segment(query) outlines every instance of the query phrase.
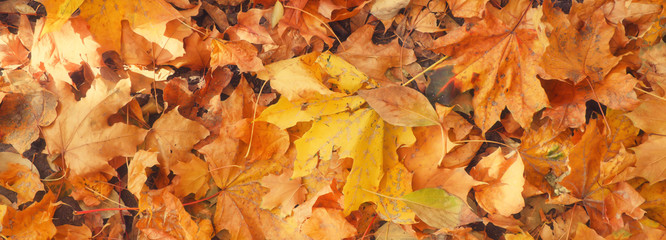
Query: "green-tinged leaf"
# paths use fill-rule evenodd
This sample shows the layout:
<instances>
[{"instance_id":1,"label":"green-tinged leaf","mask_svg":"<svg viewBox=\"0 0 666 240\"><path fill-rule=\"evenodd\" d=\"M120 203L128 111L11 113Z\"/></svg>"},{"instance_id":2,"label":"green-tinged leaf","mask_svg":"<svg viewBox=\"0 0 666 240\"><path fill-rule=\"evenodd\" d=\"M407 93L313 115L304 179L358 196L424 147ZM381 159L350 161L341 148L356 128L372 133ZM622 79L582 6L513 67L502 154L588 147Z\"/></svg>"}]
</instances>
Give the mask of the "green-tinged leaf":
<instances>
[{"instance_id":1,"label":"green-tinged leaf","mask_svg":"<svg viewBox=\"0 0 666 240\"><path fill-rule=\"evenodd\" d=\"M403 196L404 201L416 214L422 221L431 226L439 228L452 228L457 226L461 221L460 216L461 210L462 212L463 201L457 197L449 194L444 190L436 188L425 188L413 192Z\"/></svg>"},{"instance_id":2,"label":"green-tinged leaf","mask_svg":"<svg viewBox=\"0 0 666 240\"><path fill-rule=\"evenodd\" d=\"M391 124L399 126L427 126L439 124L437 113L425 96L413 89L407 87L397 86L382 87L370 90L362 90L358 92L359 96L363 97L369 104L372 108L376 110L385 121Z\"/></svg>"}]
</instances>

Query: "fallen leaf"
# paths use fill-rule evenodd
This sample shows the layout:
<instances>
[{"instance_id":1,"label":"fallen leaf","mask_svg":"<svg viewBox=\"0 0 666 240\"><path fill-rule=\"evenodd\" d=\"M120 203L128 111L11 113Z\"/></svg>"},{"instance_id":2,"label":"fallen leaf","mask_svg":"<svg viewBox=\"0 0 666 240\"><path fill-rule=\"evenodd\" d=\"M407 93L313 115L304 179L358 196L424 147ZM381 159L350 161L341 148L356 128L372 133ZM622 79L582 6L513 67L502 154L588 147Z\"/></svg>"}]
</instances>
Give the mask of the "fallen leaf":
<instances>
[{"instance_id":1,"label":"fallen leaf","mask_svg":"<svg viewBox=\"0 0 666 240\"><path fill-rule=\"evenodd\" d=\"M666 137L655 135L650 136L646 142L632 149L636 152L636 168L634 171L635 174L646 179L651 183L656 183L666 179L666 158L662 153L664 144L666 144Z\"/></svg>"},{"instance_id":2,"label":"fallen leaf","mask_svg":"<svg viewBox=\"0 0 666 240\"><path fill-rule=\"evenodd\" d=\"M402 197L404 202L413 210L415 211L417 216L428 225L438 228L452 229L460 224L460 215L464 202L457 197L450 195L445 190L434 188L424 188L410 193Z\"/></svg>"},{"instance_id":3,"label":"fallen leaf","mask_svg":"<svg viewBox=\"0 0 666 240\"><path fill-rule=\"evenodd\" d=\"M544 11L544 16L546 23L551 24L553 29L551 30L549 39L550 45L546 48L541 65L549 78L553 78L570 81L576 84L582 81L587 77L591 83L600 82L621 59L610 52L608 44L614 32L614 28L607 23L602 10L600 9L588 15L588 22L585 18L578 21L568 19L561 11L551 7ZM568 15L573 16L577 13L573 12ZM575 24L581 24L577 27Z\"/></svg>"},{"instance_id":4,"label":"fallen leaf","mask_svg":"<svg viewBox=\"0 0 666 240\"><path fill-rule=\"evenodd\" d=\"M423 94L413 89L402 86L390 86L369 90L361 90L358 94L365 99L368 103L381 117L385 121L393 125L414 127L421 126L439 125L438 117L437 113Z\"/></svg>"},{"instance_id":5,"label":"fallen leaf","mask_svg":"<svg viewBox=\"0 0 666 240\"><path fill-rule=\"evenodd\" d=\"M114 86L110 86L101 79L96 79L87 93L86 97L77 102L70 100L63 101L58 116L52 125L42 128L42 133L46 141L46 146L51 154L59 155L64 159L66 167L70 170L73 175L81 175L109 168L107 161L116 156L131 156L135 153L137 145L142 142L148 131L137 127L122 123L117 123L109 126L106 119L131 100L129 93L130 83L128 79L121 80Z\"/></svg>"},{"instance_id":6,"label":"fallen leaf","mask_svg":"<svg viewBox=\"0 0 666 240\"><path fill-rule=\"evenodd\" d=\"M266 160L274 158L278 158L285 154L290 144L289 141L289 137L286 131L270 123L258 121L252 122L248 119L237 122L234 126L234 128L230 134L249 145L249 150L241 152L247 156L247 161L252 162L258 160Z\"/></svg>"},{"instance_id":7,"label":"fallen leaf","mask_svg":"<svg viewBox=\"0 0 666 240\"><path fill-rule=\"evenodd\" d=\"M176 109L164 114L154 122L153 126L146 136L145 141L146 147L151 151L159 152L158 159L161 168L165 171L167 170L178 161L186 162L190 159L189 155L192 148L195 144L209 135L208 130L197 122L187 119L180 115L177 107Z\"/></svg>"},{"instance_id":8,"label":"fallen leaf","mask_svg":"<svg viewBox=\"0 0 666 240\"><path fill-rule=\"evenodd\" d=\"M284 97L281 97L278 102L266 108L256 120L259 121L263 121L271 123L283 129L291 127L295 125L299 122L307 122L313 120L313 117L306 112L301 110L300 106L292 103Z\"/></svg>"},{"instance_id":9,"label":"fallen leaf","mask_svg":"<svg viewBox=\"0 0 666 240\"><path fill-rule=\"evenodd\" d=\"M174 186L174 195L177 196L184 197L191 193L195 194L195 198L198 199L203 198L209 190L209 185L208 185L210 177L208 163L191 153L189 153L189 159L185 159L178 161L175 165L171 167L171 171L175 174L178 179L173 181L178 182Z\"/></svg>"},{"instance_id":10,"label":"fallen leaf","mask_svg":"<svg viewBox=\"0 0 666 240\"><path fill-rule=\"evenodd\" d=\"M76 200L81 201L87 206L99 206L103 202L109 199L109 195L111 194L113 189L112 185L107 184L111 177L104 173L99 172L83 175L70 177L70 181L74 190L70 195Z\"/></svg>"},{"instance_id":11,"label":"fallen leaf","mask_svg":"<svg viewBox=\"0 0 666 240\"><path fill-rule=\"evenodd\" d=\"M56 111L57 99L55 95L41 87L39 83L26 72L22 70L15 70L10 72L4 72L5 76L0 81L0 95L2 95L0 109L0 138L2 142L11 144L17 151L22 153L29 149L31 145L39 136L39 128L50 125L56 119Z\"/></svg>"},{"instance_id":12,"label":"fallen leaf","mask_svg":"<svg viewBox=\"0 0 666 240\"><path fill-rule=\"evenodd\" d=\"M299 57L273 63L266 66L265 78L270 78L271 87L279 92L291 102L296 102L319 98L320 96L337 95L322 83L321 71L318 66L314 62L318 56L318 53L311 53ZM259 73L259 77L261 78L262 73Z\"/></svg>"},{"instance_id":13,"label":"fallen leaf","mask_svg":"<svg viewBox=\"0 0 666 240\"><path fill-rule=\"evenodd\" d=\"M218 39L214 39L212 42L212 48L210 56L210 65L213 69L217 67L228 65L236 65L241 72L256 72L262 70L264 67L261 61L257 56L258 51L253 45L248 42L243 40L235 41L225 41Z\"/></svg>"},{"instance_id":14,"label":"fallen leaf","mask_svg":"<svg viewBox=\"0 0 666 240\"><path fill-rule=\"evenodd\" d=\"M92 68L101 67L102 61L101 54L98 53L99 44L95 41L91 35L86 22L81 19L73 19L68 21L57 31L53 31L34 41L31 50L31 66L48 73L57 81L62 81L74 86L74 84L69 74L80 69L83 61ZM35 29L39 29L43 21L38 21Z\"/></svg>"},{"instance_id":15,"label":"fallen leaf","mask_svg":"<svg viewBox=\"0 0 666 240\"><path fill-rule=\"evenodd\" d=\"M0 30L0 67L7 69L16 68L28 62L29 62L28 55L29 57L30 52L22 43L18 35L9 33L8 29Z\"/></svg>"},{"instance_id":16,"label":"fallen leaf","mask_svg":"<svg viewBox=\"0 0 666 240\"><path fill-rule=\"evenodd\" d=\"M482 158L476 166L471 169L470 174L474 179L488 183L486 184L474 186L476 200L481 208L491 214L499 214L503 216L510 216L521 211L525 205L522 195L525 180L523 176L524 167L523 162L519 154L515 154L507 159L499 148L498 149L488 156Z\"/></svg>"},{"instance_id":17,"label":"fallen leaf","mask_svg":"<svg viewBox=\"0 0 666 240\"><path fill-rule=\"evenodd\" d=\"M666 134L666 113L666 109L664 109L664 100L652 98L644 99L639 106L631 112L626 114L627 117L629 117L635 126L647 132L651 133L662 134Z\"/></svg>"},{"instance_id":18,"label":"fallen leaf","mask_svg":"<svg viewBox=\"0 0 666 240\"><path fill-rule=\"evenodd\" d=\"M350 223L346 221L345 217L340 210L337 210L325 208L315 208L312 213L312 217L305 221L302 226L301 231L314 239L324 239L328 240L341 239L353 237L357 230Z\"/></svg>"},{"instance_id":19,"label":"fallen leaf","mask_svg":"<svg viewBox=\"0 0 666 240\"><path fill-rule=\"evenodd\" d=\"M576 234L573 238L575 240L588 240L586 239L600 240L604 239L603 237L598 234L592 229L588 227L584 224L582 223L578 223L577 227Z\"/></svg>"},{"instance_id":20,"label":"fallen leaf","mask_svg":"<svg viewBox=\"0 0 666 240\"><path fill-rule=\"evenodd\" d=\"M15 198L11 201L20 205L33 200L37 191L44 191L44 186L41 182L39 175L36 171L30 171L35 168L28 160L21 157L20 155L7 152L1 152L0 157L6 162L0 169L0 185L7 190L12 191L16 194ZM29 167L25 165L30 164Z\"/></svg>"},{"instance_id":21,"label":"fallen leaf","mask_svg":"<svg viewBox=\"0 0 666 240\"><path fill-rule=\"evenodd\" d=\"M280 206L280 210L281 216L287 216L291 214L292 210L295 206L300 205L304 202L307 191L302 185L300 178L291 179L292 171L286 171L279 175L268 175L263 177L260 182L262 186L268 188L269 192L263 196L260 207L264 209L272 210L274 208Z\"/></svg>"},{"instance_id":22,"label":"fallen leaf","mask_svg":"<svg viewBox=\"0 0 666 240\"><path fill-rule=\"evenodd\" d=\"M144 189L147 178L150 173L145 171L146 169L159 164L157 160L158 152L149 152L144 150L140 150L135 153L133 158L130 162L128 168L128 183L127 189L137 198L141 197Z\"/></svg>"},{"instance_id":23,"label":"fallen leaf","mask_svg":"<svg viewBox=\"0 0 666 240\"><path fill-rule=\"evenodd\" d=\"M488 0L446 0L453 16L461 18L471 18L475 17L480 18L482 17L485 11L485 7Z\"/></svg>"},{"instance_id":24,"label":"fallen leaf","mask_svg":"<svg viewBox=\"0 0 666 240\"><path fill-rule=\"evenodd\" d=\"M141 211L137 217L135 225L139 231L140 237L149 238L154 238L158 237L162 238L189 239L207 239L213 236L213 227L210 219L202 219L198 221L193 220L189 213L185 209L179 199L169 192L169 188L163 188L158 190L152 190L140 196L139 203L139 208Z\"/></svg>"},{"instance_id":25,"label":"fallen leaf","mask_svg":"<svg viewBox=\"0 0 666 240\"><path fill-rule=\"evenodd\" d=\"M92 232L86 225L78 226L72 225L66 224L68 225L61 225L56 227L57 231L55 236L53 237L56 239L88 239L92 238Z\"/></svg>"},{"instance_id":26,"label":"fallen leaf","mask_svg":"<svg viewBox=\"0 0 666 240\"><path fill-rule=\"evenodd\" d=\"M371 25L364 25L349 36L346 41L342 43L344 51L340 51L336 54L348 62L373 79L381 81L387 81L386 72L389 68L396 67L401 67L416 61L416 58L412 50L401 47L396 38L385 45L375 45L371 39L375 28Z\"/></svg>"},{"instance_id":27,"label":"fallen leaf","mask_svg":"<svg viewBox=\"0 0 666 240\"><path fill-rule=\"evenodd\" d=\"M390 222L387 222L381 226L375 233L375 234L379 240L401 239L404 240L416 240L417 238L412 234L405 230L401 225Z\"/></svg>"},{"instance_id":28,"label":"fallen leaf","mask_svg":"<svg viewBox=\"0 0 666 240\"><path fill-rule=\"evenodd\" d=\"M141 65L163 65L170 61L182 56L186 53L183 44L183 39L193 33L192 30L178 21L173 21L166 23L166 28L163 35L158 35L149 40L133 31L127 21L123 21L121 26L122 32L120 53L126 64Z\"/></svg>"},{"instance_id":29,"label":"fallen leaf","mask_svg":"<svg viewBox=\"0 0 666 240\"><path fill-rule=\"evenodd\" d=\"M47 192L41 200L20 211L5 205L0 205L0 212L3 212L2 226L3 226L1 233L4 236L14 239L50 239L54 237L57 230L52 221L54 213L58 204L54 203L56 196L51 192Z\"/></svg>"},{"instance_id":30,"label":"fallen leaf","mask_svg":"<svg viewBox=\"0 0 666 240\"><path fill-rule=\"evenodd\" d=\"M536 64L545 50L547 44L544 36L540 34L539 20L542 12L532 7L530 1L522 0L512 2L500 10L490 8L483 19L477 23L469 22L435 41L434 46L434 51L452 57L447 62L454 64L455 84L463 92L471 89L475 89L473 102L475 123L485 132L500 119L500 114L506 106L519 124L524 128L528 127L533 115L542 108L549 106L548 99L536 75L541 68Z\"/></svg>"},{"instance_id":31,"label":"fallen leaf","mask_svg":"<svg viewBox=\"0 0 666 240\"><path fill-rule=\"evenodd\" d=\"M265 10L253 8L245 12L238 13L238 24L226 29L226 31L230 36L230 40L244 40L250 43L257 44L270 44L274 42L269 32L267 27L260 25L261 19L265 13L271 9Z\"/></svg>"},{"instance_id":32,"label":"fallen leaf","mask_svg":"<svg viewBox=\"0 0 666 240\"><path fill-rule=\"evenodd\" d=\"M163 46L170 41L178 41L182 43L182 39L178 40L174 39L168 40L164 36L168 34L166 22L183 17L178 11L165 1L161 0L142 0L139 2L131 2L111 0L106 0L102 1L85 1L79 8L81 12L79 17L86 20L90 27L90 31L103 50L114 50L121 53L121 24L122 20L127 20L132 30L143 37L148 41Z\"/></svg>"},{"instance_id":33,"label":"fallen leaf","mask_svg":"<svg viewBox=\"0 0 666 240\"><path fill-rule=\"evenodd\" d=\"M564 191L559 184L560 179L568 173L568 157L573 145L570 134L566 131L562 131L550 121L541 121L532 123L532 127L528 128L521 139L521 143L518 149L525 166L525 177L528 182L542 191L558 195Z\"/></svg>"},{"instance_id":34,"label":"fallen leaf","mask_svg":"<svg viewBox=\"0 0 666 240\"><path fill-rule=\"evenodd\" d=\"M374 2L370 11L371 15L372 14L381 20L386 21L391 20L397 15L400 10L408 5L410 1L406 0L379 0Z\"/></svg>"},{"instance_id":35,"label":"fallen leaf","mask_svg":"<svg viewBox=\"0 0 666 240\"><path fill-rule=\"evenodd\" d=\"M547 81L542 82L544 89L549 92L548 96L552 107L545 110L543 114L553 120L555 125L559 125L571 128L580 128L585 122L586 101L594 100L613 109L626 110L631 110L636 107L638 103L635 93L633 89L637 81L634 77L626 73L626 64L620 63L607 74L605 79L599 82L591 83L586 81L575 85L570 83L557 80Z\"/></svg>"}]
</instances>

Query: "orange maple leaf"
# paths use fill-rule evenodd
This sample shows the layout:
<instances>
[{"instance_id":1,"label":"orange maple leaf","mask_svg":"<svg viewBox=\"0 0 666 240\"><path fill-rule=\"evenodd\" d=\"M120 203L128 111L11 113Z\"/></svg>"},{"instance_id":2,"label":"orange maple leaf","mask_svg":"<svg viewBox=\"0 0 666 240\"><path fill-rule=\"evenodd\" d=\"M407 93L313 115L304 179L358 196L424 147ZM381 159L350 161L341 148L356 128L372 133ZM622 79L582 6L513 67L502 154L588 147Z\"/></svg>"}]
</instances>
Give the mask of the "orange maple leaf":
<instances>
[{"instance_id":1,"label":"orange maple leaf","mask_svg":"<svg viewBox=\"0 0 666 240\"><path fill-rule=\"evenodd\" d=\"M476 123L485 132L500 119L500 114L506 106L518 123L524 128L528 126L536 112L549 105L545 92L536 76L540 67L536 64L543 53L547 44L538 21L541 15L539 9L530 7L532 2L525 0L511 2L500 10L489 8L485 18L478 22L469 22L435 41L434 46L434 51L453 57L448 62L455 65L454 69L456 85L463 91L475 89L473 103L475 113L474 118Z\"/></svg>"}]
</instances>

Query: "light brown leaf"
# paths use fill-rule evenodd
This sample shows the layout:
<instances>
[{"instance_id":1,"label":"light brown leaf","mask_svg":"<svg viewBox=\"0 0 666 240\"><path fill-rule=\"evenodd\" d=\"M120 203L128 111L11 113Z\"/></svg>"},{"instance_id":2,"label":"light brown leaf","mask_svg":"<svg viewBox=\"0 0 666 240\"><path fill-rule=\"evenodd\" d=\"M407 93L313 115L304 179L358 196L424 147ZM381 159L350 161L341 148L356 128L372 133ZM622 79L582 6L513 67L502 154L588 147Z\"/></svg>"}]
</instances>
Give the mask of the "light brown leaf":
<instances>
[{"instance_id":1,"label":"light brown leaf","mask_svg":"<svg viewBox=\"0 0 666 240\"><path fill-rule=\"evenodd\" d=\"M369 76L371 78L384 81L388 80L385 74L388 69L394 67L399 67L408 65L416 60L413 50L402 48L396 39L385 45L375 45L371 40L374 30L373 25L364 25L349 36L346 41L342 43L344 51L339 51L337 55L341 57Z\"/></svg>"},{"instance_id":2,"label":"light brown leaf","mask_svg":"<svg viewBox=\"0 0 666 240\"><path fill-rule=\"evenodd\" d=\"M142 196L142 192L145 186L145 183L149 174L145 169L159 164L157 160L158 152L149 152L144 150L140 150L135 153L133 158L130 162L128 168L128 184L127 188L135 197L139 198Z\"/></svg>"},{"instance_id":3,"label":"light brown leaf","mask_svg":"<svg viewBox=\"0 0 666 240\"><path fill-rule=\"evenodd\" d=\"M290 215L294 206L302 204L305 200L305 195L307 191L303 186L300 178L291 179L292 171L286 171L279 175L268 175L263 177L260 182L262 186L268 188L269 192L263 196L260 207L264 209L272 210L274 208L280 206L280 210L281 216L286 216Z\"/></svg>"},{"instance_id":4,"label":"light brown leaf","mask_svg":"<svg viewBox=\"0 0 666 240\"><path fill-rule=\"evenodd\" d=\"M633 148L636 153L637 160L636 161L636 168L634 172L636 175L646 179L651 183L656 183L666 179L666 156L664 153L664 146L666 146L666 136L651 135L647 141Z\"/></svg>"},{"instance_id":5,"label":"light brown leaf","mask_svg":"<svg viewBox=\"0 0 666 240\"><path fill-rule=\"evenodd\" d=\"M18 35L10 33L8 29L2 29L0 32L0 67L8 69L15 68L20 66L29 61L28 57L30 53L26 47L22 43Z\"/></svg>"},{"instance_id":6,"label":"light brown leaf","mask_svg":"<svg viewBox=\"0 0 666 240\"><path fill-rule=\"evenodd\" d=\"M194 221L188 212L187 212L179 199L169 192L170 188L164 188L157 190L153 190L141 195L139 202L139 208L143 212L137 216L135 226L140 232L141 237L150 239L158 237L163 238L170 238L191 240L198 239L210 239L213 235L213 227L210 219L202 219L198 221Z\"/></svg>"},{"instance_id":7,"label":"light brown leaf","mask_svg":"<svg viewBox=\"0 0 666 240\"><path fill-rule=\"evenodd\" d=\"M158 119L154 123L152 128L146 137L145 143L148 149L160 153L158 159L162 169L166 171L178 161L188 162L189 158L189 154L192 148L195 144L209 135L208 130L197 122L187 119L180 115L177 108L164 114Z\"/></svg>"},{"instance_id":8,"label":"light brown leaf","mask_svg":"<svg viewBox=\"0 0 666 240\"><path fill-rule=\"evenodd\" d=\"M228 65L236 65L241 72L256 72L264 69L262 62L257 56L258 50L253 45L248 42L243 40L235 41L225 41L218 39L212 40L212 48L210 58L210 65L213 69L217 67Z\"/></svg>"},{"instance_id":9,"label":"light brown leaf","mask_svg":"<svg viewBox=\"0 0 666 240\"><path fill-rule=\"evenodd\" d=\"M439 125L438 117L437 113L425 96L419 92L413 89L406 87L396 85L369 90L362 90L358 92L359 96L363 97L368 103L381 117L384 121L397 126L406 126L411 127L422 126Z\"/></svg>"},{"instance_id":10,"label":"light brown leaf","mask_svg":"<svg viewBox=\"0 0 666 240\"><path fill-rule=\"evenodd\" d=\"M499 148L488 156L481 159L477 165L470 171L470 175L477 180L489 183L484 185L479 185L474 187L476 200L481 207L490 214L499 214L503 216L508 216L520 212L525 205L522 195L523 187L525 180L523 177L524 166L520 155L516 154L507 160Z\"/></svg>"},{"instance_id":11,"label":"light brown leaf","mask_svg":"<svg viewBox=\"0 0 666 240\"><path fill-rule=\"evenodd\" d=\"M328 240L343 239L353 237L356 232L356 228L348 222L346 221L345 217L340 210L325 208L315 208L313 211L312 217L305 221L302 226L301 231L314 239L323 239Z\"/></svg>"},{"instance_id":12,"label":"light brown leaf","mask_svg":"<svg viewBox=\"0 0 666 240\"><path fill-rule=\"evenodd\" d=\"M121 80L114 86L110 86L101 79L96 79L84 98L77 102L65 99L62 103L58 116L53 124L42 129L48 150L52 154L60 155L64 159L66 167L71 170L72 175L80 175L95 172L109 168L107 161L116 156L131 156L135 153L137 145L142 142L148 131L137 127L122 123L117 123L109 126L106 119L132 99L129 95L130 83L128 79Z\"/></svg>"},{"instance_id":13,"label":"light brown leaf","mask_svg":"<svg viewBox=\"0 0 666 240\"><path fill-rule=\"evenodd\" d=\"M208 163L191 153L189 153L189 159L184 159L178 162L176 165L171 167L171 169L176 176L177 180L173 179L176 184L174 184L175 196L184 197L191 193L194 193L197 200L204 197L209 189L209 180L211 176L209 172Z\"/></svg>"},{"instance_id":14,"label":"light brown leaf","mask_svg":"<svg viewBox=\"0 0 666 240\"><path fill-rule=\"evenodd\" d=\"M80 69L83 61L92 68L101 67L102 61L101 54L97 52L100 45L93 40L87 25L85 21L77 18L66 22L61 28L56 31L48 33L34 42L31 51L31 66L48 73L57 81L62 81L74 86L69 74L70 73ZM39 29L43 21L38 21L38 25L35 29Z\"/></svg>"}]
</instances>

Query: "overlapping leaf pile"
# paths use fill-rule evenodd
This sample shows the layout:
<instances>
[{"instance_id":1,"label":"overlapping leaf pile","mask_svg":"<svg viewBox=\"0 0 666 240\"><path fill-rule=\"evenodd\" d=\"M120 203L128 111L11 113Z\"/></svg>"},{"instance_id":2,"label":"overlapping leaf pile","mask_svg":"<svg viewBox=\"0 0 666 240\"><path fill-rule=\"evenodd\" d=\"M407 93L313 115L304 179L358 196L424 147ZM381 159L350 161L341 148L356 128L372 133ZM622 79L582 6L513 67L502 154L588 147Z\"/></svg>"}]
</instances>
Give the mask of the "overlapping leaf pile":
<instances>
[{"instance_id":1,"label":"overlapping leaf pile","mask_svg":"<svg viewBox=\"0 0 666 240\"><path fill-rule=\"evenodd\" d=\"M666 237L666 42L666 4L659 0L530 1L526 0L405 0L310 1L240 0L40 1L17 0L1 2L0 150L0 237L14 239L158 239L418 239L450 236L455 239L660 239Z\"/></svg>"}]
</instances>

